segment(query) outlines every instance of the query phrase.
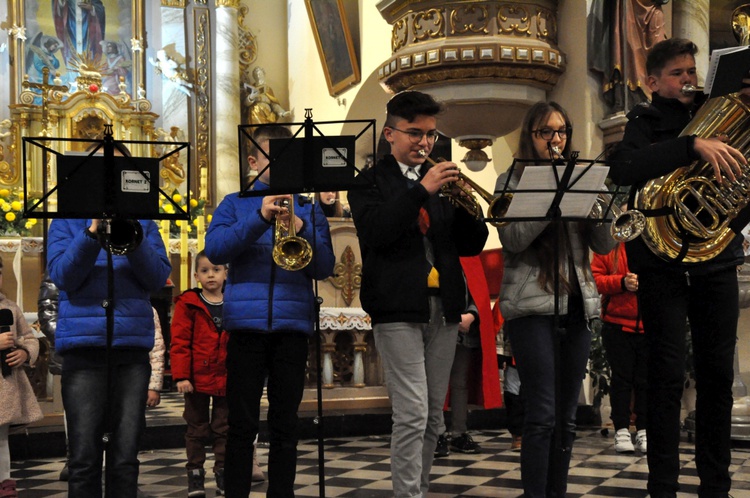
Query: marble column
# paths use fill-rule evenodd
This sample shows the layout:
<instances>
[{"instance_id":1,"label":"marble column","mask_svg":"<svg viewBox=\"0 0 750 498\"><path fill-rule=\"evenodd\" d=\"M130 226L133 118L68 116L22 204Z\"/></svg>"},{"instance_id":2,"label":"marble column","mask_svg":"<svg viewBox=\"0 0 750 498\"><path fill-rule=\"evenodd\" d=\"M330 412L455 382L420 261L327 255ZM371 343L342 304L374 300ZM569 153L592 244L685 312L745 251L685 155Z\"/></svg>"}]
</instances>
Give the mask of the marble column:
<instances>
[{"instance_id":1,"label":"marble column","mask_svg":"<svg viewBox=\"0 0 750 498\"><path fill-rule=\"evenodd\" d=\"M673 18L672 37L686 38L692 40L697 46L699 51L696 60L696 64L699 82L699 85L703 85L705 80L705 76L707 72L710 52L709 45L709 0L694 0L689 2L683 1L678 1L672 2Z\"/></svg>"},{"instance_id":2,"label":"marble column","mask_svg":"<svg viewBox=\"0 0 750 498\"><path fill-rule=\"evenodd\" d=\"M216 71L214 80L216 85L215 122L216 151L215 160L216 200L217 204L225 195L240 190L238 139L237 127L241 119L240 111L239 70L239 57L238 14L239 0L216 0Z\"/></svg>"}]
</instances>

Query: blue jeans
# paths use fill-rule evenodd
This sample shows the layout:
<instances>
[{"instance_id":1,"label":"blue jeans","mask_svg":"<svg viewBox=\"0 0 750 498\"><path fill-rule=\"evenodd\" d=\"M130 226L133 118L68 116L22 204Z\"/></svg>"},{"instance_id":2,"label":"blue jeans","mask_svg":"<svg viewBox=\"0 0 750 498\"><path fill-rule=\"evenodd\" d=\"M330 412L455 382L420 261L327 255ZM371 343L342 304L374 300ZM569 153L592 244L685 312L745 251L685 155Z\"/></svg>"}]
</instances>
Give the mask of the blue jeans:
<instances>
[{"instance_id":1,"label":"blue jeans","mask_svg":"<svg viewBox=\"0 0 750 498\"><path fill-rule=\"evenodd\" d=\"M139 470L138 445L144 424L147 393L151 370L149 363L140 363L113 366L109 388L106 369L99 368L63 371L61 382L63 401L68 427L69 449L69 475L68 488L69 496L79 498L98 498L102 496L102 465L104 446L102 439L105 432L111 432L107 453L106 479L109 491L108 498L120 497L135 498L137 494L137 483ZM107 414L107 400L111 403Z\"/></svg>"},{"instance_id":2,"label":"blue jeans","mask_svg":"<svg viewBox=\"0 0 750 498\"><path fill-rule=\"evenodd\" d=\"M699 497L726 497L731 485L729 470L732 455L730 449L733 371L733 362L739 312L736 269L732 267L706 275L674 275L646 272L639 275L639 303L649 348L648 369L648 443L649 491L652 496L674 496L678 490L681 398L685 379L686 326L689 319L692 342L697 394L696 405L695 461L700 483L698 490Z\"/></svg>"},{"instance_id":3,"label":"blue jeans","mask_svg":"<svg viewBox=\"0 0 750 498\"><path fill-rule=\"evenodd\" d=\"M522 480L525 498L550 497L564 497L567 486L567 477L572 447L575 436L575 421L579 395L589 355L591 336L587 323L582 321L569 324L562 335L554 329L554 316L527 316L504 322L508 331L521 382L524 406L523 444L521 454ZM557 408L561 411L559 442L556 427ZM559 341L559 362L555 362L556 348Z\"/></svg>"},{"instance_id":4,"label":"blue jeans","mask_svg":"<svg viewBox=\"0 0 750 498\"><path fill-rule=\"evenodd\" d=\"M303 395L309 343L308 335L297 332L282 332L262 333L242 331L232 331L227 346L227 402L229 410L229 426L224 466L225 474L225 490L227 498L248 498L251 488L253 444L259 429L260 417L260 404L267 373L268 377L267 391L269 406L267 421L269 431L268 484L266 496L270 498L293 498L296 472L298 433L297 429L298 417L297 412Z\"/></svg>"}]
</instances>

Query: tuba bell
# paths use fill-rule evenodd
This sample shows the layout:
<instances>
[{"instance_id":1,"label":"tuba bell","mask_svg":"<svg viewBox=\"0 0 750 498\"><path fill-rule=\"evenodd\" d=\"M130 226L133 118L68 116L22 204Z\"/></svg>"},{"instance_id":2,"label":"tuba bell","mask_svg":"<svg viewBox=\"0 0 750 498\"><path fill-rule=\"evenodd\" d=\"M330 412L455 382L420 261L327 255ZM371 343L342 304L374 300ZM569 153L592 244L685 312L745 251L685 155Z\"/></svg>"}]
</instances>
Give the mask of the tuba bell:
<instances>
[{"instance_id":1,"label":"tuba bell","mask_svg":"<svg viewBox=\"0 0 750 498\"><path fill-rule=\"evenodd\" d=\"M296 271L305 268L310 262L312 258L313 252L309 242L305 239L296 235L294 208L294 201L289 202L289 199L284 199L280 205L288 209L289 217L288 226L285 227L283 222L276 216L274 235L274 244L272 254L275 263L280 267L289 271Z\"/></svg>"}]
</instances>

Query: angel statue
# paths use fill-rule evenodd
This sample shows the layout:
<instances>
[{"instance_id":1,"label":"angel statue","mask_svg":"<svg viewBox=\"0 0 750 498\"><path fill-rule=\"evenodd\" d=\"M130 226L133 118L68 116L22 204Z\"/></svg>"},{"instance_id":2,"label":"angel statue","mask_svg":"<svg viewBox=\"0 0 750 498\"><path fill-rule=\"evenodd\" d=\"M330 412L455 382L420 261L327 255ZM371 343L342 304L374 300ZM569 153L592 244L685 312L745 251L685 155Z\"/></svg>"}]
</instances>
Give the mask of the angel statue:
<instances>
[{"instance_id":1,"label":"angel statue","mask_svg":"<svg viewBox=\"0 0 750 498\"><path fill-rule=\"evenodd\" d=\"M188 80L187 73L174 58L170 57L164 49L160 49L157 53L156 59L150 57L149 62L154 66L157 73L162 75L166 78L175 83L177 89L186 95L189 95L193 85Z\"/></svg>"},{"instance_id":2,"label":"angel statue","mask_svg":"<svg viewBox=\"0 0 750 498\"><path fill-rule=\"evenodd\" d=\"M290 115L291 111L285 110L275 96L272 88L265 83L265 72L263 68L259 66L253 70L254 85L244 83L245 90L248 92L243 103L249 108L248 120L250 124L276 123L279 119Z\"/></svg>"},{"instance_id":3,"label":"angel statue","mask_svg":"<svg viewBox=\"0 0 750 498\"><path fill-rule=\"evenodd\" d=\"M165 188L169 188L172 186L177 189L185 180L185 171L180 161L180 152L177 152L162 161L162 167L160 175L165 181ZM187 139L183 130L177 126L171 126L169 132L162 128L155 129L155 133L159 141L164 142L186 142ZM176 145L159 144L155 147L158 154L163 156L177 147Z\"/></svg>"}]
</instances>

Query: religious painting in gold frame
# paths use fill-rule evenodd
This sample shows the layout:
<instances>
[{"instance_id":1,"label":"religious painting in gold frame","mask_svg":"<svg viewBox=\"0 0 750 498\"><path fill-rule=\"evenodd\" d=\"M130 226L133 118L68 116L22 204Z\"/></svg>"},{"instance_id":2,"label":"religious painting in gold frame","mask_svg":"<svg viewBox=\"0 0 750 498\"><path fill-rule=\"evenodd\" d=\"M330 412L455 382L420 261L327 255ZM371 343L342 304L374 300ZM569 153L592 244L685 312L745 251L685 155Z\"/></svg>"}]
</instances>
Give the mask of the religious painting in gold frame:
<instances>
[{"instance_id":1,"label":"religious painting in gold frame","mask_svg":"<svg viewBox=\"0 0 750 498\"><path fill-rule=\"evenodd\" d=\"M15 55L15 96L19 93L23 79L27 74L30 82L41 82L41 69L47 66L53 78L57 72L63 84L72 86L71 91L77 90L74 84L78 69L99 71L102 75L102 90L114 96L120 92L120 77L125 81L127 94L134 95L133 89L143 84L144 61L143 48L145 30L143 12L144 0L10 0L14 25L25 27L25 38L16 38L11 41L11 53Z\"/></svg>"},{"instance_id":2,"label":"religious painting in gold frame","mask_svg":"<svg viewBox=\"0 0 750 498\"><path fill-rule=\"evenodd\" d=\"M318 51L320 56L330 95L335 97L351 86L360 82L360 72L350 32L343 7L342 0L305 0L306 5Z\"/></svg>"}]
</instances>

